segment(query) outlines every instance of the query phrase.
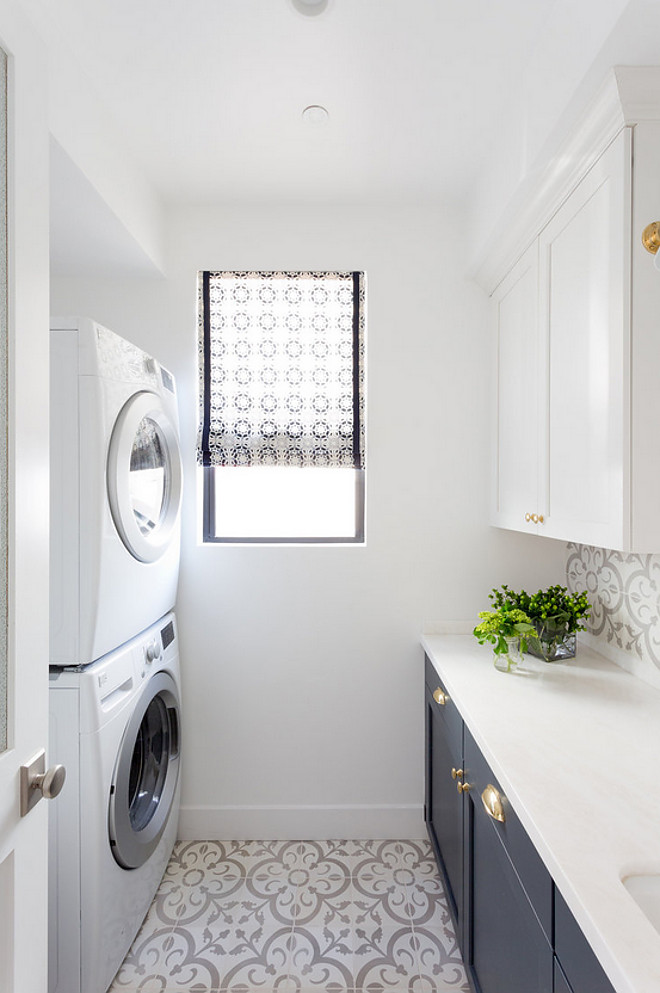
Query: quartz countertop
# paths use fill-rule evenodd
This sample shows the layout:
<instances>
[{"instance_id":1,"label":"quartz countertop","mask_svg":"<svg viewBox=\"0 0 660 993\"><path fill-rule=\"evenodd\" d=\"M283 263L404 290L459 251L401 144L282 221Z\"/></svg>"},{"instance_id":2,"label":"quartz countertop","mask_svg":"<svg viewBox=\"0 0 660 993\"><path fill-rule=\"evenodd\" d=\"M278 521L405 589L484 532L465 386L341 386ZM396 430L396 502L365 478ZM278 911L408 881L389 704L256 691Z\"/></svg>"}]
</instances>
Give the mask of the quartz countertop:
<instances>
[{"instance_id":1,"label":"quartz countertop","mask_svg":"<svg viewBox=\"0 0 660 993\"><path fill-rule=\"evenodd\" d=\"M450 695L618 993L660 993L660 936L621 883L624 876L647 872L660 873L660 691L579 644L576 659L548 664L525 655L521 673L501 673L494 668L491 647L479 645L471 635L425 635L421 642Z\"/></svg>"}]
</instances>

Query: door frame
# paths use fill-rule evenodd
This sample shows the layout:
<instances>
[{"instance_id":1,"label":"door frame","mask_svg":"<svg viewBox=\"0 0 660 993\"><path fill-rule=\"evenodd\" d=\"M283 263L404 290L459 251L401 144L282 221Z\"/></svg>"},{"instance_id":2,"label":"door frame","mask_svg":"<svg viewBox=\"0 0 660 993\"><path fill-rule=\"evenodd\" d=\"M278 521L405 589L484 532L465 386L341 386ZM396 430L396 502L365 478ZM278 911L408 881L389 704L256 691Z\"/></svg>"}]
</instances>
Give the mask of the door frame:
<instances>
[{"instance_id":1,"label":"door frame","mask_svg":"<svg viewBox=\"0 0 660 993\"><path fill-rule=\"evenodd\" d=\"M49 299L47 57L41 42L16 0L0 0L0 44L8 56L8 447L8 588L9 627L8 652L8 747L0 758L0 993L45 993L47 980L47 803L41 802L23 818L19 811L19 768L48 743L48 557L49 476L48 455L48 325Z\"/></svg>"}]
</instances>

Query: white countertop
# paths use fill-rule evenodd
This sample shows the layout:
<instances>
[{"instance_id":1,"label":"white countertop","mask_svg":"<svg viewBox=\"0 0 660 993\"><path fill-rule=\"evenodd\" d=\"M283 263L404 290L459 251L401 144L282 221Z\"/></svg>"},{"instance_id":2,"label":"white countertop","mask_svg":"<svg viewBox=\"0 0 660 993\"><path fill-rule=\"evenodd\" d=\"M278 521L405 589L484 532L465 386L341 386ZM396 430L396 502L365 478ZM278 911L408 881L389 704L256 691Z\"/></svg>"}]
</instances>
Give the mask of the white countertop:
<instances>
[{"instance_id":1,"label":"white countertop","mask_svg":"<svg viewBox=\"0 0 660 993\"><path fill-rule=\"evenodd\" d=\"M618 993L660 993L660 936L623 886L620 878L640 872L660 872L660 692L580 644L576 659L548 665L525 654L522 673L501 673L494 668L490 646L480 646L472 635L426 635L421 642L448 691Z\"/></svg>"}]
</instances>

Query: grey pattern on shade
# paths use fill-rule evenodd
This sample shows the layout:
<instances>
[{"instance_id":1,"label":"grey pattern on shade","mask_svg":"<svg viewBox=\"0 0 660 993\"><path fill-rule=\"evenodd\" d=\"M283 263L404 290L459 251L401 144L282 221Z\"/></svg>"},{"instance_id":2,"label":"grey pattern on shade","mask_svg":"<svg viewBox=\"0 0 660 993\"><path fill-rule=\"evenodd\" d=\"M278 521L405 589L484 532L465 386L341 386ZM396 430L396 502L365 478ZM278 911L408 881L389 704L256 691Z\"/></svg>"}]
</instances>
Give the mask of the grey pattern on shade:
<instances>
[{"instance_id":1,"label":"grey pattern on shade","mask_svg":"<svg viewBox=\"0 0 660 993\"><path fill-rule=\"evenodd\" d=\"M426 841L205 841L177 843L160 887L142 927L108 993L288 993L340 993L359 990L380 993L469 993L465 971L430 846Z\"/></svg>"},{"instance_id":2,"label":"grey pattern on shade","mask_svg":"<svg viewBox=\"0 0 660 993\"><path fill-rule=\"evenodd\" d=\"M586 591L592 605L591 615L587 625L587 631L602 643L634 656L660 669L660 555L625 553L585 545L568 544L567 585L571 591Z\"/></svg>"}]
</instances>

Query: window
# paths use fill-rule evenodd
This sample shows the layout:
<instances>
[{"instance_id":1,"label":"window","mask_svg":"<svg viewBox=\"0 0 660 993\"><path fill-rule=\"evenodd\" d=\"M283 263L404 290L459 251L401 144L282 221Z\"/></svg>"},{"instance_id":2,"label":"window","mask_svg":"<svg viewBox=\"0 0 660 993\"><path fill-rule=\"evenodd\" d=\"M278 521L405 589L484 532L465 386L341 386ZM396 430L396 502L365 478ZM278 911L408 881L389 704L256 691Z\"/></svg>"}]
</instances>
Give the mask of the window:
<instances>
[{"instance_id":1,"label":"window","mask_svg":"<svg viewBox=\"0 0 660 993\"><path fill-rule=\"evenodd\" d=\"M307 542L361 542L364 536L364 452L365 444L364 359L365 303L364 274L358 272L201 272L199 276L200 414L198 461L204 472L204 541Z\"/></svg>"}]
</instances>

